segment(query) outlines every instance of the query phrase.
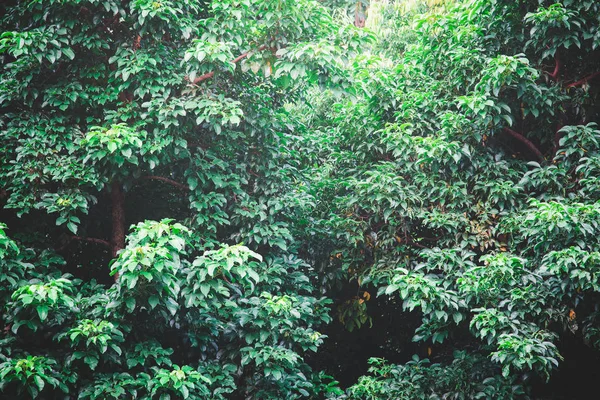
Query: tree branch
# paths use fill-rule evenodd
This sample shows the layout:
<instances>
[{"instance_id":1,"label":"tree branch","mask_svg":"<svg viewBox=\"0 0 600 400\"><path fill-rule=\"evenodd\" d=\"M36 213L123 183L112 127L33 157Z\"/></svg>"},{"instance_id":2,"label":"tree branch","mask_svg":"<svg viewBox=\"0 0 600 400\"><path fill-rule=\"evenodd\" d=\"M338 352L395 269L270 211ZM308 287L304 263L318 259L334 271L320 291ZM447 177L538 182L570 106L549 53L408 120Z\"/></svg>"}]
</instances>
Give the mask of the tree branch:
<instances>
[{"instance_id":1,"label":"tree branch","mask_svg":"<svg viewBox=\"0 0 600 400\"><path fill-rule=\"evenodd\" d=\"M110 248L111 246L109 242L105 240L96 238L88 238L77 236L69 236L67 242L58 248L56 248L56 251L61 251L65 249L71 242L75 240L98 244L100 244L106 247Z\"/></svg>"},{"instance_id":2,"label":"tree branch","mask_svg":"<svg viewBox=\"0 0 600 400\"><path fill-rule=\"evenodd\" d=\"M428 247L421 244L411 239L408 239L410 240L406 243L408 244L421 249L428 249Z\"/></svg>"},{"instance_id":3,"label":"tree branch","mask_svg":"<svg viewBox=\"0 0 600 400\"><path fill-rule=\"evenodd\" d=\"M213 77L214 75L214 71L210 71L212 72L207 73L195 78L192 82L193 84L197 84L205 80L207 80Z\"/></svg>"},{"instance_id":4,"label":"tree branch","mask_svg":"<svg viewBox=\"0 0 600 400\"><path fill-rule=\"evenodd\" d=\"M580 80L575 82L568 85L567 86L568 88L580 86L586 83L590 80L600 75L600 71L598 71Z\"/></svg>"},{"instance_id":5,"label":"tree branch","mask_svg":"<svg viewBox=\"0 0 600 400\"><path fill-rule=\"evenodd\" d=\"M555 55L554 61L555 59L555 67L553 72L548 74L554 81L558 81L558 77L562 63L557 52Z\"/></svg>"},{"instance_id":6,"label":"tree branch","mask_svg":"<svg viewBox=\"0 0 600 400\"><path fill-rule=\"evenodd\" d=\"M144 177L140 177L140 179L151 180L155 180L163 182L175 187L176 187L187 192L190 188L186 185L173 180L165 177L157 176L142 176Z\"/></svg>"},{"instance_id":7,"label":"tree branch","mask_svg":"<svg viewBox=\"0 0 600 400\"><path fill-rule=\"evenodd\" d=\"M107 247L110 247L110 243L108 241L101 239L97 238L93 238L76 236L71 236L71 240L83 241L98 244L100 244Z\"/></svg>"},{"instance_id":8,"label":"tree branch","mask_svg":"<svg viewBox=\"0 0 600 400\"><path fill-rule=\"evenodd\" d=\"M515 139L516 139L525 145L531 152L535 154L539 161L543 161L544 157L540 150L528 139L521 134L509 128L505 127L506 128L503 128L505 132Z\"/></svg>"},{"instance_id":9,"label":"tree branch","mask_svg":"<svg viewBox=\"0 0 600 400\"><path fill-rule=\"evenodd\" d=\"M215 73L216 72L212 71L197 77L192 81L193 84L197 84L205 80L211 79L214 75ZM247 52L242 54L232 60L233 63L237 63L249 56L250 52L250 51ZM259 47L257 51L261 51L267 48L267 47L268 46L264 45L260 47Z\"/></svg>"}]
</instances>

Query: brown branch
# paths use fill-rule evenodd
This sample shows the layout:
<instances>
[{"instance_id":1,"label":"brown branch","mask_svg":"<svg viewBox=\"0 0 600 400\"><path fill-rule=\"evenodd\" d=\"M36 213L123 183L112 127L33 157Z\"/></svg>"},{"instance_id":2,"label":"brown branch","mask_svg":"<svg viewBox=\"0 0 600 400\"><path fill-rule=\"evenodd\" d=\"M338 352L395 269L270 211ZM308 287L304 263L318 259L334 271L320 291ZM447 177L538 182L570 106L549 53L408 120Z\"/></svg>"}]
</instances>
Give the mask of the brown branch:
<instances>
[{"instance_id":1,"label":"brown branch","mask_svg":"<svg viewBox=\"0 0 600 400\"><path fill-rule=\"evenodd\" d=\"M70 239L72 240L83 241L98 244L100 244L104 246L109 247L111 246L109 242L106 240L101 239L97 238L93 238L76 236L72 236Z\"/></svg>"},{"instance_id":2,"label":"brown branch","mask_svg":"<svg viewBox=\"0 0 600 400\"><path fill-rule=\"evenodd\" d=\"M207 80L213 77L215 73L216 72L212 71L195 78L192 82L193 84L197 84L205 80ZM237 63L249 56L250 52L250 51L240 55L231 61L234 63ZM267 47L268 46L264 45L260 47L259 47L257 51L261 51L267 48Z\"/></svg>"},{"instance_id":3,"label":"brown branch","mask_svg":"<svg viewBox=\"0 0 600 400\"><path fill-rule=\"evenodd\" d=\"M169 184L182 190L187 191L189 190L189 187L186 185L173 180L165 177L157 176L142 176L144 177L140 177L140 179L151 180L155 180L163 182Z\"/></svg>"},{"instance_id":4,"label":"brown branch","mask_svg":"<svg viewBox=\"0 0 600 400\"><path fill-rule=\"evenodd\" d=\"M240 55L236 58L232 60L233 63L237 63L246 58L249 54L249 52L247 52ZM262 49L266 48L266 46L262 46L265 47ZM259 51L261 50L259 47Z\"/></svg>"},{"instance_id":5,"label":"brown branch","mask_svg":"<svg viewBox=\"0 0 600 400\"><path fill-rule=\"evenodd\" d=\"M421 244L411 239L408 239L410 240L406 243L408 244L421 249L428 249L428 247Z\"/></svg>"},{"instance_id":6,"label":"brown branch","mask_svg":"<svg viewBox=\"0 0 600 400\"><path fill-rule=\"evenodd\" d=\"M538 160L543 161L544 157L540 150L528 139L521 134L509 128L505 127L506 128L503 128L505 132L509 134L510 136L524 144L531 152L535 154L538 159Z\"/></svg>"},{"instance_id":7,"label":"brown branch","mask_svg":"<svg viewBox=\"0 0 600 400\"><path fill-rule=\"evenodd\" d=\"M212 72L207 73L195 78L192 82L193 84L197 84L205 80L207 80L213 77L214 75L214 71L210 71Z\"/></svg>"},{"instance_id":8,"label":"brown branch","mask_svg":"<svg viewBox=\"0 0 600 400\"><path fill-rule=\"evenodd\" d=\"M57 251L61 251L65 249L71 242L75 240L78 241L82 241L91 243L100 244L102 245L110 248L111 246L109 242L105 240L96 238L89 238L77 236L70 236L66 242L66 243L61 246L60 247L55 249Z\"/></svg>"},{"instance_id":9,"label":"brown branch","mask_svg":"<svg viewBox=\"0 0 600 400\"><path fill-rule=\"evenodd\" d=\"M598 71L580 80L575 82L568 85L567 86L568 88L580 86L586 83L590 80L600 75L600 71Z\"/></svg>"}]
</instances>

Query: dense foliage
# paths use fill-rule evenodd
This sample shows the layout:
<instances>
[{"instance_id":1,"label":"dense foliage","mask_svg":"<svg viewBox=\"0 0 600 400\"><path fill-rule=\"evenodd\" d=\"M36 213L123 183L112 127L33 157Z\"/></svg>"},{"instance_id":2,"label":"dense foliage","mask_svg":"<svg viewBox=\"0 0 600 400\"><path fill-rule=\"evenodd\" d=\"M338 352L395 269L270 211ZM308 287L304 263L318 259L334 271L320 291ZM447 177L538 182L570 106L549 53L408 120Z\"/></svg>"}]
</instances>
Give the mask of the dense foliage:
<instances>
[{"instance_id":1,"label":"dense foliage","mask_svg":"<svg viewBox=\"0 0 600 400\"><path fill-rule=\"evenodd\" d=\"M312 398L365 399L519 399L540 397L569 356L565 343L576 343L593 357L600 355L600 105L600 4L594 1L482 0L432 2L260 1L256 0L172 1L14 1L6 3L0 22L0 201L4 207L0 225L0 391L10 398L143 398L254 399ZM360 377L348 383L347 354L352 345L374 351L352 375Z\"/></svg>"},{"instance_id":2,"label":"dense foliage","mask_svg":"<svg viewBox=\"0 0 600 400\"><path fill-rule=\"evenodd\" d=\"M595 351L599 350L600 207L599 194L600 136L597 79L600 56L599 3L591 1L564 1L561 5L535 1L494 1L459 2L423 11L398 5L382 9L379 21L380 42L367 54L354 59L352 67L355 95L338 98L327 92L315 93L311 106L302 107L307 140L302 143L311 149L306 177L311 180L309 193L319 200L313 212L313 252L335 251L325 268L332 275L343 271L358 283L357 294L338 304L338 317L351 329L369 323L372 315L382 311L391 317L375 326L385 337L384 357L392 358L406 346L399 331L412 331L420 356L401 366L373 358L370 372L350 389L351 398L403 399L460 398L523 398L534 380L547 380L563 359L558 345L561 338L573 337ZM380 299L374 311L367 306L375 290ZM416 319L392 320L399 313L411 313Z\"/></svg>"},{"instance_id":3,"label":"dense foliage","mask_svg":"<svg viewBox=\"0 0 600 400\"><path fill-rule=\"evenodd\" d=\"M330 320L327 303L310 281L311 267L299 257L292 224L304 199L294 196L296 169L292 163L283 168L290 156L287 144L293 129L284 106L296 97L300 88L311 83L345 85L341 64L366 34L355 27L338 25L323 6L313 1L73 1L14 1L4 5L0 51L2 55L0 145L1 152L0 181L4 208L21 217L2 227L0 380L5 396L96 398L296 398L317 393L326 382L303 361L304 353L316 351L323 339L316 327Z\"/></svg>"}]
</instances>

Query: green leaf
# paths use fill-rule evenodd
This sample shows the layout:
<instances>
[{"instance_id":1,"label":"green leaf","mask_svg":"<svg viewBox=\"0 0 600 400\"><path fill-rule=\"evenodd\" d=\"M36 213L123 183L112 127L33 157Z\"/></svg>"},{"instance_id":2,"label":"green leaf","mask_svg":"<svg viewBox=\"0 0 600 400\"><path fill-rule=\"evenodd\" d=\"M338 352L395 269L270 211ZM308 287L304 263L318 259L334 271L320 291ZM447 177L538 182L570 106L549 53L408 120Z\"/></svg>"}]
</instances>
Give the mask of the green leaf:
<instances>
[{"instance_id":1,"label":"green leaf","mask_svg":"<svg viewBox=\"0 0 600 400\"><path fill-rule=\"evenodd\" d=\"M99 359L93 356L87 355L89 356L85 356L84 359L85 364L87 364L91 370L95 370L99 362Z\"/></svg>"},{"instance_id":2,"label":"green leaf","mask_svg":"<svg viewBox=\"0 0 600 400\"><path fill-rule=\"evenodd\" d=\"M42 391L45 385L45 383L41 377L37 375L35 375L34 374L33 379L37 387L40 392Z\"/></svg>"},{"instance_id":3,"label":"green leaf","mask_svg":"<svg viewBox=\"0 0 600 400\"><path fill-rule=\"evenodd\" d=\"M75 58L75 54L72 49L68 48L63 48L62 51L62 53L68 57L69 59L73 60Z\"/></svg>"},{"instance_id":4,"label":"green leaf","mask_svg":"<svg viewBox=\"0 0 600 400\"><path fill-rule=\"evenodd\" d=\"M67 228L74 234L76 234L78 229L77 225L74 223L70 221L67 224Z\"/></svg>"},{"instance_id":5,"label":"green leaf","mask_svg":"<svg viewBox=\"0 0 600 400\"><path fill-rule=\"evenodd\" d=\"M37 312L40 319L40 321L45 321L48 315L48 309L49 309L47 305L40 305L36 307Z\"/></svg>"},{"instance_id":6,"label":"green leaf","mask_svg":"<svg viewBox=\"0 0 600 400\"><path fill-rule=\"evenodd\" d=\"M159 304L159 300L158 296L154 295L152 295L151 297L150 295L148 302L149 300L149 304L152 310L153 309L157 306L158 302Z\"/></svg>"},{"instance_id":7,"label":"green leaf","mask_svg":"<svg viewBox=\"0 0 600 400\"><path fill-rule=\"evenodd\" d=\"M171 315L175 315L177 311L178 307L178 305L173 299L169 298L168 298L165 304L166 308L168 309L171 314Z\"/></svg>"},{"instance_id":8,"label":"green leaf","mask_svg":"<svg viewBox=\"0 0 600 400\"><path fill-rule=\"evenodd\" d=\"M117 149L117 145L114 141L110 141L107 143L107 147L110 152L110 153L114 153Z\"/></svg>"},{"instance_id":9,"label":"green leaf","mask_svg":"<svg viewBox=\"0 0 600 400\"><path fill-rule=\"evenodd\" d=\"M129 312L133 312L134 308L135 308L136 302L135 298L131 297L130 297L125 300L125 303Z\"/></svg>"}]
</instances>

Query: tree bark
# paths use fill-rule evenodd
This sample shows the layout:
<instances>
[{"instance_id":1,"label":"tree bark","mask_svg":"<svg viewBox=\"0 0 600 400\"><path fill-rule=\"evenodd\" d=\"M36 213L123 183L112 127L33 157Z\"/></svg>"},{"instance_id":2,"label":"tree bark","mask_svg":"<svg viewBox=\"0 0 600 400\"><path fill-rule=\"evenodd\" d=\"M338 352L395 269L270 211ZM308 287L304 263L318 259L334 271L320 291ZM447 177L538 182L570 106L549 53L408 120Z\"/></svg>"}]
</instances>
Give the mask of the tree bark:
<instances>
[{"instance_id":1,"label":"tree bark","mask_svg":"<svg viewBox=\"0 0 600 400\"><path fill-rule=\"evenodd\" d=\"M116 257L118 252L125 247L125 217L124 196L122 187L120 182L114 181L111 186L111 200L112 206L111 213L112 231L110 243L111 247L111 253L112 259Z\"/></svg>"}]
</instances>

